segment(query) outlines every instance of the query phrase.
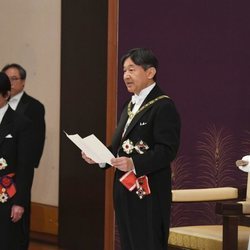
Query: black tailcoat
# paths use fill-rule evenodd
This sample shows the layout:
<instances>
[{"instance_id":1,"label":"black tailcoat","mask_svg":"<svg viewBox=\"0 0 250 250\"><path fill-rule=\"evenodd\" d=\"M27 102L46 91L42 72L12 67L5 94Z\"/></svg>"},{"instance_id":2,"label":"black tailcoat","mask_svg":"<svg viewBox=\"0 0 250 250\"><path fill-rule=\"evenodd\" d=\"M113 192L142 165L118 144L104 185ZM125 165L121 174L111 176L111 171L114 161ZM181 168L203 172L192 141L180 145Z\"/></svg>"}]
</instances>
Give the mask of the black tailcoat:
<instances>
[{"instance_id":1,"label":"black tailcoat","mask_svg":"<svg viewBox=\"0 0 250 250\"><path fill-rule=\"evenodd\" d=\"M127 109L127 104L123 111L112 141L112 150L115 155L131 157L133 160L137 177L147 175L151 192L151 194L140 200L135 191L130 192L122 185L119 180L125 173L117 169L115 173L114 186L114 200L117 222L120 234L122 250L163 250L167 249L167 242L169 227L169 223L171 200L171 173L170 164L176 156L179 144L180 130L180 119L173 102L170 98L162 98L146 108L135 116L131 122L122 138L123 130L128 118ZM140 155L135 149L131 154L127 154L122 147L123 142L129 140L135 145L140 140L150 148ZM157 85L156 85L148 95L141 107L150 101L164 94Z\"/></svg>"},{"instance_id":2,"label":"black tailcoat","mask_svg":"<svg viewBox=\"0 0 250 250\"><path fill-rule=\"evenodd\" d=\"M5 203L0 203L0 241L1 243L0 250L20 250L19 243L20 243L22 219L16 223L11 222L11 208L13 204L22 206L26 210L29 206L30 198L30 194L34 170L34 160L31 156L33 151L32 148L34 144L33 137L34 130L31 121L27 118L19 114L18 114L9 107L6 112L0 125L0 158L4 158L8 165L5 169L0 170L0 177L11 173L15 173L14 182L16 186L16 194Z\"/></svg>"},{"instance_id":3,"label":"black tailcoat","mask_svg":"<svg viewBox=\"0 0 250 250\"><path fill-rule=\"evenodd\" d=\"M26 116L33 122L34 130L35 128L34 143L34 152L33 154L35 162L34 168L39 166L40 158L41 158L44 146L45 138L45 109L43 104L34 98L25 93L25 91L21 98L15 111Z\"/></svg>"}]
</instances>

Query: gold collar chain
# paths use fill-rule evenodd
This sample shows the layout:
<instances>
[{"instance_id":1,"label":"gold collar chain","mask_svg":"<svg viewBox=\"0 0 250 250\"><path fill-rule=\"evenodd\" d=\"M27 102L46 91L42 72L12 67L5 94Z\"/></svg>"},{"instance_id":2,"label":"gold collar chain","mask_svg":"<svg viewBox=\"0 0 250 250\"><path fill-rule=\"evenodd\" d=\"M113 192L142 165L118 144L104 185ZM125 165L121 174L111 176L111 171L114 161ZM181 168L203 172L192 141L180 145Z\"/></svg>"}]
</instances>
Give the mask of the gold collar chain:
<instances>
[{"instance_id":1,"label":"gold collar chain","mask_svg":"<svg viewBox=\"0 0 250 250\"><path fill-rule=\"evenodd\" d=\"M165 95L162 95L150 101L144 105L135 113L132 112L131 109L132 102L131 101L129 102L127 111L129 118L130 119L132 120L134 116L141 112L142 111L149 106L153 104L157 101L163 98L169 98L169 97Z\"/></svg>"}]
</instances>

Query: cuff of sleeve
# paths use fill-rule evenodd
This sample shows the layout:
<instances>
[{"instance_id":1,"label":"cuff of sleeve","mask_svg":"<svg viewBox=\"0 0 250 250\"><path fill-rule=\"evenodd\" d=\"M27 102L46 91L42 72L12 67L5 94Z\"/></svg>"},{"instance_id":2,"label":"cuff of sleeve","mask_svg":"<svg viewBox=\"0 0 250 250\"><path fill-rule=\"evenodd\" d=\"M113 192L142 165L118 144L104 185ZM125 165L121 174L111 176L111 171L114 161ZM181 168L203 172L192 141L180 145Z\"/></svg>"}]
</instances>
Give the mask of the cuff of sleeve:
<instances>
[{"instance_id":1,"label":"cuff of sleeve","mask_svg":"<svg viewBox=\"0 0 250 250\"><path fill-rule=\"evenodd\" d=\"M99 163L99 167L101 168L105 168L106 167L106 163Z\"/></svg>"},{"instance_id":2,"label":"cuff of sleeve","mask_svg":"<svg viewBox=\"0 0 250 250\"><path fill-rule=\"evenodd\" d=\"M132 170L136 176L136 171L133 160L134 159L130 158L132 162L133 166L133 169Z\"/></svg>"}]
</instances>

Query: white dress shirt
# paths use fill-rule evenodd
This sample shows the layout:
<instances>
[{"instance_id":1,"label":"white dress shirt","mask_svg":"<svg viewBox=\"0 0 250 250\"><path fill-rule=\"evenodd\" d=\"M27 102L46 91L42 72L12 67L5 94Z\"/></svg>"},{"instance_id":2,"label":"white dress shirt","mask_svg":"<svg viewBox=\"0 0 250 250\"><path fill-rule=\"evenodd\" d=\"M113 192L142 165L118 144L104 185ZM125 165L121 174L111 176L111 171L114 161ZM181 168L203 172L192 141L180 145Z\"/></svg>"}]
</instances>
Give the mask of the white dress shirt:
<instances>
[{"instance_id":1,"label":"white dress shirt","mask_svg":"<svg viewBox=\"0 0 250 250\"><path fill-rule=\"evenodd\" d=\"M8 108L8 104L7 104L1 108L0 109L0 125L1 123L3 118Z\"/></svg>"},{"instance_id":2,"label":"white dress shirt","mask_svg":"<svg viewBox=\"0 0 250 250\"><path fill-rule=\"evenodd\" d=\"M147 87L140 91L139 95L133 94L135 95L133 95L131 100L133 104L135 104L133 108L132 113L136 113L139 109L141 105L144 101L148 95L154 87L157 84L155 83L151 84L151 85Z\"/></svg>"}]
</instances>

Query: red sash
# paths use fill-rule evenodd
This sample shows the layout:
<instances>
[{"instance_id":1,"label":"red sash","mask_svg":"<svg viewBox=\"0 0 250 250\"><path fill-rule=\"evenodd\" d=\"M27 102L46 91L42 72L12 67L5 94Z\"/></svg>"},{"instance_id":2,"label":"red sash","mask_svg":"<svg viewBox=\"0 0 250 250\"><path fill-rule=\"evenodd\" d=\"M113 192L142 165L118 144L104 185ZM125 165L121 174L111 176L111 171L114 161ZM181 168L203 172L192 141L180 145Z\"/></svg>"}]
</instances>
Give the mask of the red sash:
<instances>
[{"instance_id":1,"label":"red sash","mask_svg":"<svg viewBox=\"0 0 250 250\"><path fill-rule=\"evenodd\" d=\"M16 188L12 176L13 178L15 174L13 173L11 173L4 176L0 177L0 203L8 202L7 201L8 199L14 196L16 192Z\"/></svg>"},{"instance_id":2,"label":"red sash","mask_svg":"<svg viewBox=\"0 0 250 250\"><path fill-rule=\"evenodd\" d=\"M148 181L148 177L145 175L137 178L132 170L125 174L120 178L120 182L130 191L133 191L136 187L137 189L136 194L138 195L140 199L144 198L145 195L149 195L151 193Z\"/></svg>"}]
</instances>

